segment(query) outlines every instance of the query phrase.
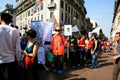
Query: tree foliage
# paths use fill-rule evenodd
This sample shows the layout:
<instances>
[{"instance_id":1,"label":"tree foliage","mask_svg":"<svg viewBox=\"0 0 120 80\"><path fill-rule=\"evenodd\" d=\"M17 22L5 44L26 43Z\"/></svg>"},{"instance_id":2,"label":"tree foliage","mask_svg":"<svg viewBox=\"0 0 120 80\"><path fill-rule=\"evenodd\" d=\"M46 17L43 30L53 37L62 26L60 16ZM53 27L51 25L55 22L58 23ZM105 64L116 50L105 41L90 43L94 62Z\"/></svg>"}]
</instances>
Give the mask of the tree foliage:
<instances>
[{"instance_id":1,"label":"tree foliage","mask_svg":"<svg viewBox=\"0 0 120 80\"><path fill-rule=\"evenodd\" d=\"M6 9L13 9L13 5L7 3L6 6L5 4Z\"/></svg>"}]
</instances>

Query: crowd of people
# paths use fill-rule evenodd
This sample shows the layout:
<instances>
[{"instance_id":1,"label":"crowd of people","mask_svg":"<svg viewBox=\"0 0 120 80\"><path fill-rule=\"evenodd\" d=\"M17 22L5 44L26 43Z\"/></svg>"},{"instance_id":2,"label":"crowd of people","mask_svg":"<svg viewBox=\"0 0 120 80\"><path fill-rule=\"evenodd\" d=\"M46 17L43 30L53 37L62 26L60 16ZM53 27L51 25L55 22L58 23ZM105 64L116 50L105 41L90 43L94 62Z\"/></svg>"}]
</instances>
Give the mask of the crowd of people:
<instances>
[{"instance_id":1,"label":"crowd of people","mask_svg":"<svg viewBox=\"0 0 120 80\"><path fill-rule=\"evenodd\" d=\"M10 14L6 13L2 13L1 16L0 23L0 76L1 74L0 80L39 80L38 71L39 67L40 69L38 62L38 58L37 56L39 47L41 46L36 39L36 35L37 35L36 31L33 29L28 30L24 35L20 36L19 31L15 28L9 25L12 21L12 17ZM48 52L50 51L51 52L53 56L53 60L50 62L46 60L46 66L49 62L52 66L50 69L51 72L60 74L64 73L64 63L68 63L70 67L72 67L73 68L82 66L83 67L87 65L88 67L88 64L91 69L96 68L98 68L99 67L98 58L103 52L106 53L111 51L112 49L113 43L108 41L102 40L95 34L93 34L89 37L84 36L86 35L81 35L80 38L77 38L73 35L67 40L65 36L61 33L62 31L61 27L59 26L58 25L55 29L56 34L52 35L51 40L49 46L49 51L47 51L45 51L45 59L46 57ZM69 48L69 54L68 52L67 54L66 49ZM50 68L47 65L45 68Z\"/></svg>"}]
</instances>

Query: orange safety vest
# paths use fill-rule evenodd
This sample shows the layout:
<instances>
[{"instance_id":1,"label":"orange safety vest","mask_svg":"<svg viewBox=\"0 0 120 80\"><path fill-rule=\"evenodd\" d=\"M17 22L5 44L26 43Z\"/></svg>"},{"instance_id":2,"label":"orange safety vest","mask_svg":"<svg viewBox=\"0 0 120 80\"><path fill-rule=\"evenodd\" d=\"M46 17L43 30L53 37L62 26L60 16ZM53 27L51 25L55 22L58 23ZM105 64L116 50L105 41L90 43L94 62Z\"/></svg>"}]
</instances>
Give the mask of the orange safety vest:
<instances>
[{"instance_id":1,"label":"orange safety vest","mask_svg":"<svg viewBox=\"0 0 120 80\"><path fill-rule=\"evenodd\" d=\"M64 55L64 48L67 44L67 42L65 38L62 34L57 34L59 35L54 35L52 38L50 46L54 55Z\"/></svg>"}]
</instances>

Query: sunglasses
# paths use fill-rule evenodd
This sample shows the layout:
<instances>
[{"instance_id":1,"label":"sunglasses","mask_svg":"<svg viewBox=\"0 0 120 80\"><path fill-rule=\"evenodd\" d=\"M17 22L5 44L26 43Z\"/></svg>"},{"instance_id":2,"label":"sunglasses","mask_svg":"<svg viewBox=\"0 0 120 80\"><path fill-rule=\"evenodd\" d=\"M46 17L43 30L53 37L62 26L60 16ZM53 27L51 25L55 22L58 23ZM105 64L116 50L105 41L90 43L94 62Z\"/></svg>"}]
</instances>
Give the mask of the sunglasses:
<instances>
[{"instance_id":1,"label":"sunglasses","mask_svg":"<svg viewBox=\"0 0 120 80\"><path fill-rule=\"evenodd\" d=\"M56 30L56 32L60 32L60 30Z\"/></svg>"}]
</instances>

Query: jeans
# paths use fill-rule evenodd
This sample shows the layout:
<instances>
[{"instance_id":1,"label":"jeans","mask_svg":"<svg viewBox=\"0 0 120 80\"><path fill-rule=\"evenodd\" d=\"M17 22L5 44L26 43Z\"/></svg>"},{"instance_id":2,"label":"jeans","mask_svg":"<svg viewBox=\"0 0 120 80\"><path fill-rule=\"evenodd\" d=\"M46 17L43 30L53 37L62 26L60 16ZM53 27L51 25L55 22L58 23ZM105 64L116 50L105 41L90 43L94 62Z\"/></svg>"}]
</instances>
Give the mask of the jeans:
<instances>
[{"instance_id":1,"label":"jeans","mask_svg":"<svg viewBox=\"0 0 120 80\"><path fill-rule=\"evenodd\" d=\"M97 57L95 54L92 54L92 65L93 67L97 67L98 66L98 62Z\"/></svg>"},{"instance_id":2,"label":"jeans","mask_svg":"<svg viewBox=\"0 0 120 80\"><path fill-rule=\"evenodd\" d=\"M85 48L79 48L78 50L79 52L81 63L79 64L84 65L86 60L86 55Z\"/></svg>"},{"instance_id":3,"label":"jeans","mask_svg":"<svg viewBox=\"0 0 120 80\"><path fill-rule=\"evenodd\" d=\"M119 60L117 65L115 62L113 72L112 80L117 80L119 74L120 68L120 60Z\"/></svg>"}]
</instances>

